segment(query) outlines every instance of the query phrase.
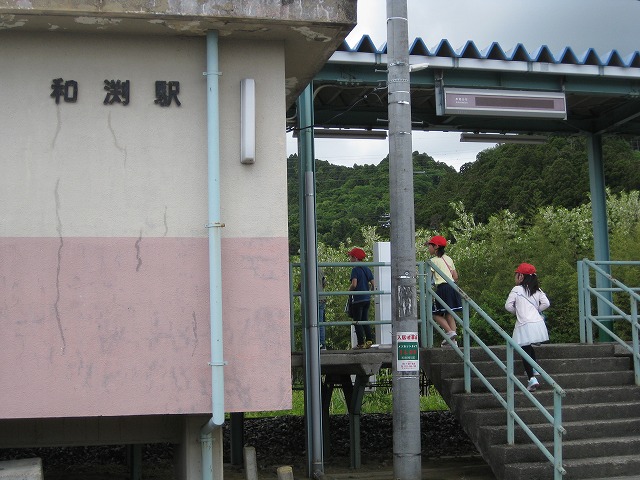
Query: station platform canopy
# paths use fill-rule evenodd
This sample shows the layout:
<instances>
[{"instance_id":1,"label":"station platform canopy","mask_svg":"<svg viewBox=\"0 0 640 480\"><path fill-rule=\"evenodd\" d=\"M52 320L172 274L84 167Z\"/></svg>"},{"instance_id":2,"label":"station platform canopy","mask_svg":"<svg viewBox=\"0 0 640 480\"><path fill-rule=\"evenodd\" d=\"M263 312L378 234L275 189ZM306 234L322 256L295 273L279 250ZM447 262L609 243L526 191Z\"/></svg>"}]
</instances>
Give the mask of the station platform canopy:
<instances>
[{"instance_id":1,"label":"station platform canopy","mask_svg":"<svg viewBox=\"0 0 640 480\"><path fill-rule=\"evenodd\" d=\"M482 49L470 41L460 48L453 48L446 39L433 48L427 48L422 39L416 38L410 46L410 85L413 129L427 131L482 132L502 134L580 134L640 136L640 52L625 56L614 50L601 55L593 49L577 55L569 46L556 53L544 45L531 53L521 43L507 50L496 42ZM314 127L318 128L349 129L346 133L358 130L384 132L388 127L387 62L386 45L377 49L369 36L365 35L352 49L345 41L313 79ZM293 121L296 112L290 111L288 117Z\"/></svg>"}]
</instances>

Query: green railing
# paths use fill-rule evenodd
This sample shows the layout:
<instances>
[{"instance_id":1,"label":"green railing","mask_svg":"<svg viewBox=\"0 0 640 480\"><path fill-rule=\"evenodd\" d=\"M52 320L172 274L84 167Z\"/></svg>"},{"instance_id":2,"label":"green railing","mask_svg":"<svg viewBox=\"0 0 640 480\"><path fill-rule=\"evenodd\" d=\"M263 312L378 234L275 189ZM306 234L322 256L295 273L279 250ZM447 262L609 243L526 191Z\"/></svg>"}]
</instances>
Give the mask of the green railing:
<instances>
[{"instance_id":1,"label":"green railing","mask_svg":"<svg viewBox=\"0 0 640 480\"><path fill-rule=\"evenodd\" d=\"M445 338L464 362L464 388L467 393L471 393L471 374L476 375L486 387L496 398L507 413L507 444L515 444L515 424L519 425L537 447L554 466L554 480L560 480L565 473L562 463L562 437L565 431L562 425L562 399L565 395L564 391L521 347L462 290L453 282L435 265L429 261L417 263L418 278L419 316L421 345L432 348L434 337L433 332L434 328ZM553 453L541 442L515 410L515 394L516 388L523 392L526 399L541 412L545 419L553 426L554 434ZM523 357L553 389L554 405L551 414L533 395L514 373L514 358L516 353ZM507 382L506 398L501 395L471 361L471 344L473 340L505 374ZM470 315L471 309L481 316L505 341L506 349L506 362L502 361L470 328ZM433 319L431 306L433 302L438 302L451 314L462 328L463 340L462 348L456 345L446 336L444 331ZM460 294L462 301L462 318L448 307L435 292L432 284L433 268ZM293 282L290 283L291 317L291 344L294 349L294 327L301 327L301 323L296 324L294 317L293 299L301 295L293 289ZM319 263L319 267L354 267L352 262L336 262L334 263ZM351 291L323 291L320 296L345 295L355 294ZM333 321L322 323L326 326L354 325L354 321ZM386 262L359 262L358 265L377 266L389 266ZM362 292L362 294L382 295L392 293L378 290L370 292ZM390 321L369 321L368 324L390 324ZM301 264L290 264L290 278L293 279L293 269Z\"/></svg>"},{"instance_id":2,"label":"green railing","mask_svg":"<svg viewBox=\"0 0 640 480\"><path fill-rule=\"evenodd\" d=\"M302 297L300 291L294 289L293 280L294 279L293 268L300 268L300 263L290 263L290 322L291 348L293 352L295 348L295 328L302 328L302 322L295 322L294 299ZM319 297L340 296L345 297L346 304L346 296L353 295L390 295L390 291L377 290L371 291L328 291L319 292ZM353 268L353 265L374 267L379 266L390 266L390 263L380 262L359 262L355 264L352 262L319 262L318 266L322 268L327 267L346 267ZM391 321L378 321L356 322L351 320L339 321L318 322L318 326L322 325L326 327L347 326L355 325L356 323L374 325L391 324ZM345 312L344 317L348 318Z\"/></svg>"},{"instance_id":3,"label":"green railing","mask_svg":"<svg viewBox=\"0 0 640 480\"><path fill-rule=\"evenodd\" d=\"M640 261L592 261L585 259L578 262L580 337L581 343L593 343L595 333L594 326L604 335L612 339L632 355L634 368L635 383L640 386L640 365L638 305L640 301L640 287L629 287L613 276L609 271L610 266L631 267L640 267ZM613 322L629 322L631 329L631 343L627 342L614 332ZM621 306L628 301L628 312ZM617 294L617 299L613 300L613 294ZM593 305L592 298L598 306Z\"/></svg>"},{"instance_id":4,"label":"green railing","mask_svg":"<svg viewBox=\"0 0 640 480\"><path fill-rule=\"evenodd\" d=\"M425 298L427 302L421 302L421 309L426 310L426 347L433 347L433 338L432 329L434 328L445 338L456 353L464 360L464 388L467 393L471 393L471 373L475 374L500 403L507 413L507 444L515 444L515 424L517 423L537 447L554 466L554 480L560 480L565 473L562 462L562 437L565 432L562 422L562 399L565 395L564 391L521 347L462 290L431 262L427 260L425 268L427 273L419 276L420 298ZM542 413L545 418L553 427L554 434L553 453L541 442L515 410L515 388L520 390L528 401ZM554 405L551 413L546 409L518 378L514 372L514 358L516 353L521 356L539 372L542 379L550 385L553 391ZM471 341L475 342L506 375L507 385L506 398L501 395L471 361ZM472 309L503 338L506 346L506 364L470 329L470 313ZM463 343L462 349L445 335L444 331L434 320L430 307L432 300L441 305L455 318L457 324L462 325ZM442 276L460 295L462 300L462 318L448 307L435 292L432 284L433 270Z\"/></svg>"}]
</instances>

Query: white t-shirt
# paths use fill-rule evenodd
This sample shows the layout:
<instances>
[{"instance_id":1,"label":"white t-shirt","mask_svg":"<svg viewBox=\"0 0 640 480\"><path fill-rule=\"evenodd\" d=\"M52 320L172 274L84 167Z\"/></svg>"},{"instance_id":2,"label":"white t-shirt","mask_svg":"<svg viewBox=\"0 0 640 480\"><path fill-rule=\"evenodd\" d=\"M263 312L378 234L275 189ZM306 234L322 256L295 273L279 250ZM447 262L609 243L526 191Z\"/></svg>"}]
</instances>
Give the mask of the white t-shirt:
<instances>
[{"instance_id":1,"label":"white t-shirt","mask_svg":"<svg viewBox=\"0 0 640 480\"><path fill-rule=\"evenodd\" d=\"M522 285L517 285L511 291L505 303L505 309L511 313L515 313L519 324L539 322L544 320L540 313L549 307L550 303L545 293L540 289L530 297L526 292Z\"/></svg>"}]
</instances>

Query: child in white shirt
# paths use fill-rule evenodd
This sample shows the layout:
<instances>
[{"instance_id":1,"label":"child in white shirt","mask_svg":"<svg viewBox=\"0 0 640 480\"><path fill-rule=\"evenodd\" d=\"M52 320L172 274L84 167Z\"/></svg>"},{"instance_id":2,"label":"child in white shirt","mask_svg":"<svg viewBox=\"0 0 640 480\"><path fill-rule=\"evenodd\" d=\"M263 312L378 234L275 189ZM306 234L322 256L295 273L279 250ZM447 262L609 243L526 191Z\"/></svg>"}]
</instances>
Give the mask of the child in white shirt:
<instances>
[{"instance_id":1,"label":"child in white shirt","mask_svg":"<svg viewBox=\"0 0 640 480\"><path fill-rule=\"evenodd\" d=\"M505 309L516 316L516 324L512 336L515 342L535 361L536 355L532 345L548 341L549 337L544 318L541 312L549 307L550 303L545 293L540 289L535 267L527 263L521 263L515 271L515 281L516 285L511 291L505 303ZM539 384L532 365L522 359L528 379L528 390L533 392L538 388Z\"/></svg>"}]
</instances>

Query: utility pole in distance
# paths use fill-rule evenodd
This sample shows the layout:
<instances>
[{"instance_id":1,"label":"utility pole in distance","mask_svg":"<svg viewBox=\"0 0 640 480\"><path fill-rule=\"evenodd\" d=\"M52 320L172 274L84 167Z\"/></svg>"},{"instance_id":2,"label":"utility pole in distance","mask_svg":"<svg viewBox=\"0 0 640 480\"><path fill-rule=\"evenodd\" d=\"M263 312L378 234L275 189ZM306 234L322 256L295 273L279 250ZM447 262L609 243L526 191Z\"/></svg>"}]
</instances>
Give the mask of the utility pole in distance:
<instances>
[{"instance_id":1,"label":"utility pole in distance","mask_svg":"<svg viewBox=\"0 0 640 480\"><path fill-rule=\"evenodd\" d=\"M387 55L388 77L389 152L391 231L392 348L393 392L393 460L394 480L421 480L421 449L420 426L418 326L417 314L415 234L410 91L410 67L409 62L407 0L387 0Z\"/></svg>"}]
</instances>

